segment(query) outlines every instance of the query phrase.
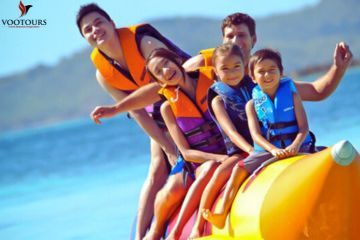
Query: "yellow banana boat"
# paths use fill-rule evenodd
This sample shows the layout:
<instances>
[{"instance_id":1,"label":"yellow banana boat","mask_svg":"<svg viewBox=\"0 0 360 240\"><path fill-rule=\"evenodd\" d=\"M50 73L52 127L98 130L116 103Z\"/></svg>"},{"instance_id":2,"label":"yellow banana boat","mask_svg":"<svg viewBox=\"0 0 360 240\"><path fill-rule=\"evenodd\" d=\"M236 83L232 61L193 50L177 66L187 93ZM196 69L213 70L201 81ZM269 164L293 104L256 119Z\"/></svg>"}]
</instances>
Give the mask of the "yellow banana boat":
<instances>
[{"instance_id":1,"label":"yellow banana boat","mask_svg":"<svg viewBox=\"0 0 360 240\"><path fill-rule=\"evenodd\" d=\"M358 153L348 141L341 141L333 146L314 154L297 156L276 162L266 167L255 176L249 177L240 188L235 199L223 230L212 226L212 235L198 239L260 239L273 240L285 239L289 240L296 239L359 239L360 227L360 158ZM221 206L219 201L216 207Z\"/></svg>"}]
</instances>

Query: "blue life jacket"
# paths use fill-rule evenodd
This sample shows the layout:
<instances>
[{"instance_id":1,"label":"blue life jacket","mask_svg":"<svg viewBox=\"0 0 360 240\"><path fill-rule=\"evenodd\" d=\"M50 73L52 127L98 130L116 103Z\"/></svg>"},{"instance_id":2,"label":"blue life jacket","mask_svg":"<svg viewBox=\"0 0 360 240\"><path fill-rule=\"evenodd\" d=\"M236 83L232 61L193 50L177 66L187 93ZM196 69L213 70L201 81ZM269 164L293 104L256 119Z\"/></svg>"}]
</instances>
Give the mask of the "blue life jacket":
<instances>
[{"instance_id":1,"label":"blue life jacket","mask_svg":"<svg viewBox=\"0 0 360 240\"><path fill-rule=\"evenodd\" d=\"M261 133L270 143L279 148L285 148L291 144L299 131L296 119L293 98L293 92L297 92L295 86L291 79L287 78L282 78L275 96L274 101L257 86L253 89L252 96L257 117L260 122ZM302 144L302 145L309 144L313 141L309 133ZM256 144L253 148L257 151L265 151L263 148Z\"/></svg>"},{"instance_id":2,"label":"blue life jacket","mask_svg":"<svg viewBox=\"0 0 360 240\"><path fill-rule=\"evenodd\" d=\"M234 87L226 84L220 81L218 81L211 86L208 92L208 104L211 114L213 118L216 122L223 135L227 150L227 154L231 155L235 153L240 153L244 152L235 145L225 133L221 128L216 119L212 109L211 104L212 100L218 95L222 98L225 106L225 109L229 116L237 131L247 140L249 144L253 144L249 129L245 109L246 104L251 98L251 92L255 85L249 76L246 75L238 85Z\"/></svg>"}]
</instances>

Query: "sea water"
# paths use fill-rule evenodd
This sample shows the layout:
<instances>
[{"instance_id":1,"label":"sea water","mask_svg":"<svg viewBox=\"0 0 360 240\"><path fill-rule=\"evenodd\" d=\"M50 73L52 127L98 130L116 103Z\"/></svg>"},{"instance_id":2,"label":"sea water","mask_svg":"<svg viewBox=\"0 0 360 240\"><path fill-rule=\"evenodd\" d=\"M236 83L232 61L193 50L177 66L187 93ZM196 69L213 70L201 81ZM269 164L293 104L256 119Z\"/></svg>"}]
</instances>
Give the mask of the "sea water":
<instances>
[{"instance_id":1,"label":"sea water","mask_svg":"<svg viewBox=\"0 0 360 240\"><path fill-rule=\"evenodd\" d=\"M52 127L27 130L21 132L2 134L0 138L0 239L8 240L23 239L127 239L136 213L138 196L143 182L146 176L149 162L149 140L133 121L121 116L113 120L106 121L101 125L96 125L89 120L81 120Z\"/></svg>"},{"instance_id":2,"label":"sea water","mask_svg":"<svg viewBox=\"0 0 360 240\"><path fill-rule=\"evenodd\" d=\"M349 69L336 90L335 93L324 100L319 102L304 102L304 105L308 120L310 130L315 133L317 140L317 145L331 146L340 140L348 140L355 146L358 151L360 151L360 67ZM310 76L303 80L310 81L314 81L317 76Z\"/></svg>"},{"instance_id":3,"label":"sea water","mask_svg":"<svg viewBox=\"0 0 360 240\"><path fill-rule=\"evenodd\" d=\"M147 173L149 162L149 140L133 120L129 120L124 116L119 116L100 125L96 125L86 118L54 126L0 134L0 239L8 240L91 239L128 239L130 231L136 212L140 190ZM360 151L360 103L359 99L360 85L360 67L349 70L335 93L324 101L318 102L305 102L305 107L310 127L317 137L317 145L329 146L343 139L348 140ZM316 77L310 76L303 80L313 81Z\"/></svg>"}]
</instances>

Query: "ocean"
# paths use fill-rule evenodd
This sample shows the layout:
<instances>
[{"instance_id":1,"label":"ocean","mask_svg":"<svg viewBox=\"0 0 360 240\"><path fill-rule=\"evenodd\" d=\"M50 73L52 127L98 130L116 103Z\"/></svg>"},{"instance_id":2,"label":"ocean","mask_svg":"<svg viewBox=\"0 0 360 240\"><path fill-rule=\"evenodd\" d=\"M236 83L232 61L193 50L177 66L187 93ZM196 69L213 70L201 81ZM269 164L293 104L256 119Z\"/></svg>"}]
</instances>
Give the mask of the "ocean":
<instances>
[{"instance_id":1,"label":"ocean","mask_svg":"<svg viewBox=\"0 0 360 240\"><path fill-rule=\"evenodd\" d=\"M13 132L0 133L0 239L9 240L42 240L119 239L128 239L136 212L139 193L147 172L149 160L149 139L134 122L122 115L113 119L107 120L100 125L96 125L88 119L81 119L48 127L36 128ZM351 68L346 74L335 93L324 101L304 103L310 127L317 137L317 145L329 146L343 139L349 140L360 151L360 103L359 99L360 85L360 68ZM313 81L316 76L310 76L302 80Z\"/></svg>"}]
</instances>

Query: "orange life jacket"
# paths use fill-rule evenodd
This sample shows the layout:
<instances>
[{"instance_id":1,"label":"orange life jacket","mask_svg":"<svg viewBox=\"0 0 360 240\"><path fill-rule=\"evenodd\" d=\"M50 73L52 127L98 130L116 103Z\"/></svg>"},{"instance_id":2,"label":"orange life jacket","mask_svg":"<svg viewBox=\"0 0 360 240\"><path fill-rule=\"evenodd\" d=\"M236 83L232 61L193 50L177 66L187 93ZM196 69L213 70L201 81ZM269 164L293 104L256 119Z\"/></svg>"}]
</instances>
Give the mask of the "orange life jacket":
<instances>
[{"instance_id":1,"label":"orange life jacket","mask_svg":"<svg viewBox=\"0 0 360 240\"><path fill-rule=\"evenodd\" d=\"M181 89L174 87L164 87L158 92L161 94L167 99L175 116L177 124L186 138L191 148L206 152L217 153L224 153L225 147L223 139L219 130L210 115L208 110L207 95L207 91L214 82L214 75L211 68L199 68L199 76L196 87L195 101L193 100L185 93Z\"/></svg>"},{"instance_id":2,"label":"orange life jacket","mask_svg":"<svg viewBox=\"0 0 360 240\"><path fill-rule=\"evenodd\" d=\"M137 31L141 28L146 27L152 27L147 24L141 24L133 26L122 28L116 30L118 35L126 63L128 67L129 72L133 79L130 79L114 67L104 55L98 48L94 48L91 54L91 58L95 66L104 78L108 84L113 87L120 90L127 91L133 91L137 89L142 86L146 85L150 80L150 76L147 74L145 66L145 61L139 48L136 38Z\"/></svg>"},{"instance_id":3,"label":"orange life jacket","mask_svg":"<svg viewBox=\"0 0 360 240\"><path fill-rule=\"evenodd\" d=\"M197 82L196 91L196 95L195 93L196 98L195 103L182 91L173 86L169 87L169 86L163 88L158 92L162 95L169 101L171 108L173 112L176 117L202 117L202 114L208 110L207 97L207 92L210 87L214 82L214 75L213 71L209 68L201 67L203 68L199 68L199 78Z\"/></svg>"},{"instance_id":4,"label":"orange life jacket","mask_svg":"<svg viewBox=\"0 0 360 240\"><path fill-rule=\"evenodd\" d=\"M203 56L204 60L204 66L207 67L213 66L212 59L212 58L215 48L211 48L209 49L205 49L200 51L200 54Z\"/></svg>"}]
</instances>

